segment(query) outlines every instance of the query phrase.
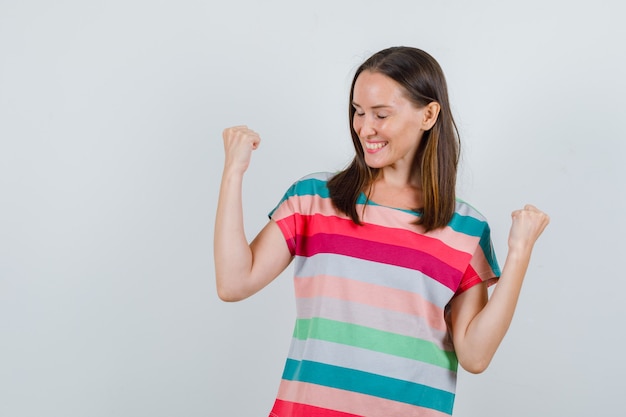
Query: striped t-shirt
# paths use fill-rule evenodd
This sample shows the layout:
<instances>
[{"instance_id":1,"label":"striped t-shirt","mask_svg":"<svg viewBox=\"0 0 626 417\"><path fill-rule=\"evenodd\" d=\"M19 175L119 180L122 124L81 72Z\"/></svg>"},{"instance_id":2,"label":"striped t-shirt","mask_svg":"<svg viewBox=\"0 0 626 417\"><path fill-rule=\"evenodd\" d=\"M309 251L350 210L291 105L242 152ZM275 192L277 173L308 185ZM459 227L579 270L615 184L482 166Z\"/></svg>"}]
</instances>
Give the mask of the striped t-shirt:
<instances>
[{"instance_id":1,"label":"striped t-shirt","mask_svg":"<svg viewBox=\"0 0 626 417\"><path fill-rule=\"evenodd\" d=\"M332 174L322 173L305 177L293 185L270 215L281 229L294 260L294 277L297 317L291 345L276 400L269 417L379 417L446 416L452 414L458 363L444 317L446 306L452 297L476 284L498 277L500 272L492 247L489 228L484 218L468 204L458 200L454 216L446 228L424 233L421 227L414 224L416 212L377 205L362 194L357 204L363 225L357 225L347 216L337 211L331 202L326 182Z\"/></svg>"}]
</instances>

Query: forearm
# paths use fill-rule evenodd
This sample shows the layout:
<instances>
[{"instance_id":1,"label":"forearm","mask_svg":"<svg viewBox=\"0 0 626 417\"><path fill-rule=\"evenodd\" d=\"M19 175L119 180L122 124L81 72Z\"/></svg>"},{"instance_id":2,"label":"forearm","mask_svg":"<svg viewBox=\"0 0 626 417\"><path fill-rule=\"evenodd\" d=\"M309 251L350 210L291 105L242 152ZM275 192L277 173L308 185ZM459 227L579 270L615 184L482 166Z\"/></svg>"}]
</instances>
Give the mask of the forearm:
<instances>
[{"instance_id":1,"label":"forearm","mask_svg":"<svg viewBox=\"0 0 626 417\"><path fill-rule=\"evenodd\" d=\"M232 172L225 169L222 178L216 215L214 235L214 255L217 291L221 299L228 300L239 299L238 293L245 284L246 278L250 273L252 265L252 253L244 231L244 226L242 200L242 191L243 173Z\"/></svg>"},{"instance_id":2,"label":"forearm","mask_svg":"<svg viewBox=\"0 0 626 417\"><path fill-rule=\"evenodd\" d=\"M481 372L487 367L509 328L512 321L530 259L531 249L510 251L507 257L498 283L488 301L481 310L469 323L463 336L459 341L462 348L462 357L470 371Z\"/></svg>"}]
</instances>

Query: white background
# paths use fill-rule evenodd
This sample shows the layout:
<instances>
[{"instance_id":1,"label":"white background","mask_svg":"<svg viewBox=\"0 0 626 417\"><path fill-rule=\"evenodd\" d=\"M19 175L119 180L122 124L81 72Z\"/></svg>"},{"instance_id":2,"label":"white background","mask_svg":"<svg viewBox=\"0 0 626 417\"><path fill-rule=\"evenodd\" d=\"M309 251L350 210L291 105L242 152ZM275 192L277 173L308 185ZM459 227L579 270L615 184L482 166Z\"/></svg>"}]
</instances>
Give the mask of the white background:
<instances>
[{"instance_id":1,"label":"white background","mask_svg":"<svg viewBox=\"0 0 626 417\"><path fill-rule=\"evenodd\" d=\"M504 260L510 212L529 201L550 213L553 221L538 243L513 325L489 369L478 377L461 372L454 415L491 417L616 415L623 403L625 288L623 272L626 200L624 191L626 35L621 1L381 1L355 0L300 2L283 0L180 1L56 1L0 0L0 415L4 417L49 416L266 416L273 403L292 331L294 311L290 268L261 293L241 303L223 304L215 294L212 252L213 224L223 155L220 131L226 126L246 123L264 137L246 178L244 203L247 230L251 238L267 220L267 214L294 180L310 172L342 169L352 154L346 119L349 82L356 67L373 52L392 45L417 46L433 54L445 70L464 148L458 193L489 217L500 262Z\"/></svg>"}]
</instances>

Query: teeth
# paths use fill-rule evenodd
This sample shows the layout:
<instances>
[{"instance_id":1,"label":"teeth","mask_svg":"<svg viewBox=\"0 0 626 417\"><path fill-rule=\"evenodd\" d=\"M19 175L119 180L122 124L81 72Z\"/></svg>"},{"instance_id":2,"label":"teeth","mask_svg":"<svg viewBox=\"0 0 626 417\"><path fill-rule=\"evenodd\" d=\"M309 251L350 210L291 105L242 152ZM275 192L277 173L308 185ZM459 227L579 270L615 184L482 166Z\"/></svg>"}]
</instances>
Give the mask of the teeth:
<instances>
[{"instance_id":1,"label":"teeth","mask_svg":"<svg viewBox=\"0 0 626 417\"><path fill-rule=\"evenodd\" d=\"M366 143L365 145L367 149L373 150L380 149L386 145L386 143L382 142L378 142L376 143Z\"/></svg>"}]
</instances>

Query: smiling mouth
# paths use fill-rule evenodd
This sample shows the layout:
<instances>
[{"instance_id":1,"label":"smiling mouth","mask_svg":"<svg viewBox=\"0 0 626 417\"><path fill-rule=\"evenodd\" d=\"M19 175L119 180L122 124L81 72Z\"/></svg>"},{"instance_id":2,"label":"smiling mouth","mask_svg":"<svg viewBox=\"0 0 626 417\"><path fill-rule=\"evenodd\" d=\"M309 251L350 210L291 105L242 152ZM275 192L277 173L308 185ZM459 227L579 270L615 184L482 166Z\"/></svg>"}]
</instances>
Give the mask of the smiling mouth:
<instances>
[{"instance_id":1,"label":"smiling mouth","mask_svg":"<svg viewBox=\"0 0 626 417\"><path fill-rule=\"evenodd\" d=\"M369 150L377 150L382 148L387 145L387 142L380 142L370 143L366 142L365 145L365 147Z\"/></svg>"}]
</instances>

